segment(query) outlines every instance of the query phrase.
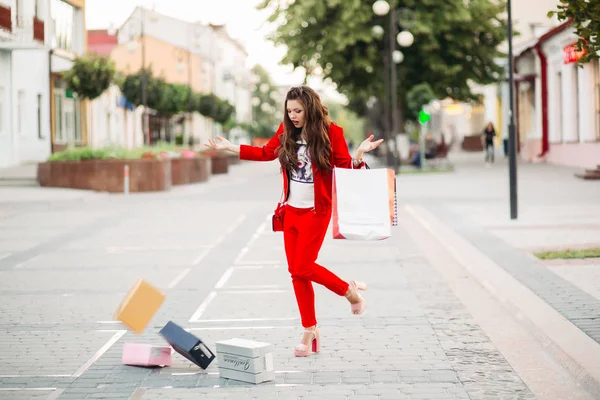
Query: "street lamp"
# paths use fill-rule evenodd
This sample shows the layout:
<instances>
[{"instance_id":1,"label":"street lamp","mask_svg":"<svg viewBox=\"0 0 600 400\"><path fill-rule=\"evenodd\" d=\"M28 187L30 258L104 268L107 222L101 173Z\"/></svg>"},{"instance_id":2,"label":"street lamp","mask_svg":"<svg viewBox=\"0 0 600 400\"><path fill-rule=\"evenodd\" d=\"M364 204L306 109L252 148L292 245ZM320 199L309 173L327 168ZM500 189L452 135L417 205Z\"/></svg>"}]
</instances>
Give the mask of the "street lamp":
<instances>
[{"instance_id":1,"label":"street lamp","mask_svg":"<svg viewBox=\"0 0 600 400\"><path fill-rule=\"evenodd\" d=\"M386 90L387 88L387 75L391 75L390 89L391 91L391 128L388 133L388 150L387 164L396 168L399 166L399 160L396 156L397 149L395 143L399 128L398 113L397 72L397 68L395 64L401 63L404 59L404 55L396 49L396 40L401 47L408 47L412 45L414 41L414 37L409 31L405 30L397 34L397 29L398 21L396 8L384 0L377 0L372 7L374 13L378 16L390 15L389 23L390 27L389 36L389 48L384 58L384 64L386 79ZM409 10L403 9L398 12L403 18L410 14ZM384 105L387 110L387 99ZM377 34L374 28L372 33ZM391 69L388 72L387 68Z\"/></svg>"}]
</instances>

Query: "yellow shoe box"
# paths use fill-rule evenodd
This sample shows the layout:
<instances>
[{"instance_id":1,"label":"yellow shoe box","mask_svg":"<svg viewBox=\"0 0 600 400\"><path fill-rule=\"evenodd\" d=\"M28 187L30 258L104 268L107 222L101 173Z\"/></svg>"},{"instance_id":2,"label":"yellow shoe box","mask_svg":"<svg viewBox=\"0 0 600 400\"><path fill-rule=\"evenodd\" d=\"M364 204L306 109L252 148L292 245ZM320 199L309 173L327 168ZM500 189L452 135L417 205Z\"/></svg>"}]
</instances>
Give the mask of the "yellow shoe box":
<instances>
[{"instance_id":1,"label":"yellow shoe box","mask_svg":"<svg viewBox=\"0 0 600 400\"><path fill-rule=\"evenodd\" d=\"M145 281L140 278L129 292L118 308L115 314L115 319L120 321L131 330L139 334L141 334L149 323L152 318L164 301L165 295Z\"/></svg>"}]
</instances>

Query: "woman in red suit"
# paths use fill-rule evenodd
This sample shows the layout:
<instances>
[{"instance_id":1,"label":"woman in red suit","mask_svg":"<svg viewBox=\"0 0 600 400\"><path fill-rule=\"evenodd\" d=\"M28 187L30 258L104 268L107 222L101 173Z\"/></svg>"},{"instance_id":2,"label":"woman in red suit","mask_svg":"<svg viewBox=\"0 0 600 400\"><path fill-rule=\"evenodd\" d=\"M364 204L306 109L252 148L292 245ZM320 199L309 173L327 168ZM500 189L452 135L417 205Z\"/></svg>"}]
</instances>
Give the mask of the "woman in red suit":
<instances>
[{"instance_id":1,"label":"woman in red suit","mask_svg":"<svg viewBox=\"0 0 600 400\"><path fill-rule=\"evenodd\" d=\"M226 150L239 154L240 159L256 161L270 161L278 159L281 165L284 179L285 213L283 228L285 252L302 323L305 330L301 343L294 347L294 354L300 358L320 350L320 337L315 314L315 298L312 283L318 283L340 296L344 296L350 302L352 312L357 315L363 312L366 303L357 290L366 290L366 284L353 281L346 282L324 267L316 263L332 214L332 186L333 168L361 168L365 165L362 159L363 154L374 149L382 143L383 139L373 142L372 135L357 148L355 158L351 157L341 128L329 120L327 108L322 103L317 93L309 87L303 86L290 89L286 96L284 120L273 138L264 146L233 145L224 138L209 139L207 146L217 150Z\"/></svg>"}]
</instances>

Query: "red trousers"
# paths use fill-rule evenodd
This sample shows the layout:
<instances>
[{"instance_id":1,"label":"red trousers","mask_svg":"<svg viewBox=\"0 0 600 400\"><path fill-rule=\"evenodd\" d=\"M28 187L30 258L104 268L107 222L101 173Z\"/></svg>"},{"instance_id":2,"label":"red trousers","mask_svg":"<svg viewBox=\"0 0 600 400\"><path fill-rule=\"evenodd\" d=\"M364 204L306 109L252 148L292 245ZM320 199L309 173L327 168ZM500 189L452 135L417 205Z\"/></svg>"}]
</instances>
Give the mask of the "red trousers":
<instances>
[{"instance_id":1,"label":"red trousers","mask_svg":"<svg viewBox=\"0 0 600 400\"><path fill-rule=\"evenodd\" d=\"M315 297L312 282L319 283L340 296L346 295L349 285L327 269L316 263L317 257L325 236L331 216L331 212L323 214L317 214L311 209L298 209L290 206L286 206L284 221L284 242L289 271L291 275L294 290L303 326L307 328L317 324L315 312Z\"/></svg>"}]
</instances>

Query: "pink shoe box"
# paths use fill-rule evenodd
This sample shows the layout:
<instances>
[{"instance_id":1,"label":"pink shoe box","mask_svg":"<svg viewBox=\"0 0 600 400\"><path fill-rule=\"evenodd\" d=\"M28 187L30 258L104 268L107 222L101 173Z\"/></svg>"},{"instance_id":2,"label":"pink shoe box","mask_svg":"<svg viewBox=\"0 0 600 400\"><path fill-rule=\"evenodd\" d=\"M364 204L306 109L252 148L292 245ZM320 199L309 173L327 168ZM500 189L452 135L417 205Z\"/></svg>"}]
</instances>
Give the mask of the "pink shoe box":
<instances>
[{"instance_id":1,"label":"pink shoe box","mask_svg":"<svg viewBox=\"0 0 600 400\"><path fill-rule=\"evenodd\" d=\"M140 366L144 366L148 367L153 366L170 366L172 362L171 353L172 355L172 350L170 346L157 346L148 344L132 343L125 343L123 347L122 359L122 363L126 365Z\"/></svg>"}]
</instances>

